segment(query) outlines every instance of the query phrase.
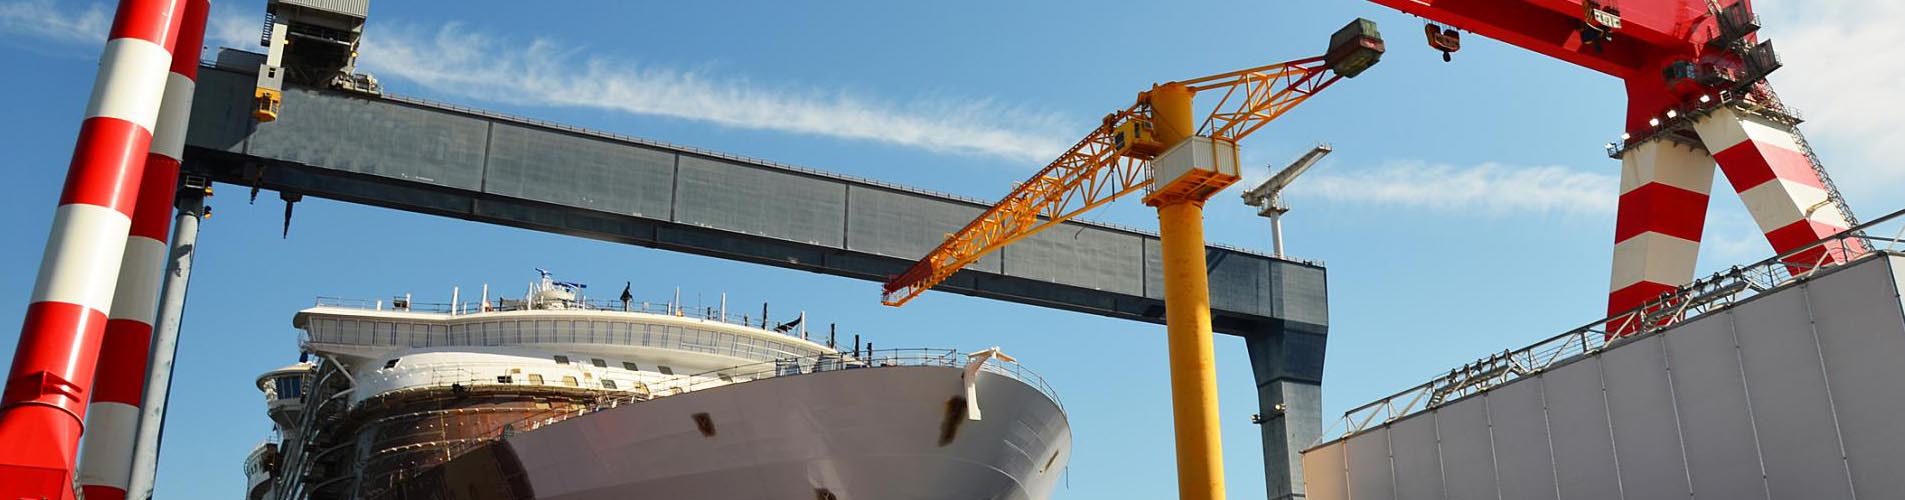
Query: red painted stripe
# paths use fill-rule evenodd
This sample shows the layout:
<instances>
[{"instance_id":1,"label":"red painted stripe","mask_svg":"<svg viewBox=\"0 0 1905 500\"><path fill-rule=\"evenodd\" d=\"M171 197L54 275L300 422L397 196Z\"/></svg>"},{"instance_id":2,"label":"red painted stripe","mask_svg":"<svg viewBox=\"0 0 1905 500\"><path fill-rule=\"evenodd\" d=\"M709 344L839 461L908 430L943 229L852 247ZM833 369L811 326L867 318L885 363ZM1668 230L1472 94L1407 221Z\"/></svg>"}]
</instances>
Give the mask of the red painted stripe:
<instances>
[{"instance_id":1,"label":"red painted stripe","mask_svg":"<svg viewBox=\"0 0 1905 500\"><path fill-rule=\"evenodd\" d=\"M1729 182L1736 192L1743 192L1776 179L1781 179L1791 182L1821 188L1825 187L1812 167L1810 161L1803 153L1762 142L1749 140L1728 148L1713 156Z\"/></svg>"},{"instance_id":2,"label":"red painted stripe","mask_svg":"<svg viewBox=\"0 0 1905 500\"><path fill-rule=\"evenodd\" d=\"M1676 286L1652 282L1642 281L1614 291L1609 294L1608 311L1609 316L1626 313L1648 302L1659 299L1663 294L1677 290ZM1606 338L1626 335L1635 332L1643 325L1636 320L1625 316L1606 323L1604 327L1609 334Z\"/></svg>"},{"instance_id":3,"label":"red painted stripe","mask_svg":"<svg viewBox=\"0 0 1905 500\"><path fill-rule=\"evenodd\" d=\"M146 157L145 170L137 196L137 205L133 214L130 236L143 237L163 242L167 241L179 173L179 161L154 152Z\"/></svg>"},{"instance_id":4,"label":"red painted stripe","mask_svg":"<svg viewBox=\"0 0 1905 500\"><path fill-rule=\"evenodd\" d=\"M1661 183L1656 182L1643 185L1620 196L1617 214L1615 241L1619 243L1642 233L1655 232L1697 242L1701 240L1709 199L1708 195Z\"/></svg>"},{"instance_id":5,"label":"red painted stripe","mask_svg":"<svg viewBox=\"0 0 1905 500\"><path fill-rule=\"evenodd\" d=\"M1629 311L1649 301L1656 300L1664 293L1674 291L1678 287L1671 285L1645 281L1641 281L1614 291L1609 294L1608 314L1612 315Z\"/></svg>"},{"instance_id":6,"label":"red painted stripe","mask_svg":"<svg viewBox=\"0 0 1905 500\"><path fill-rule=\"evenodd\" d=\"M81 485L85 500L124 500L126 496L126 491L122 489L115 487L99 485Z\"/></svg>"},{"instance_id":7,"label":"red painted stripe","mask_svg":"<svg viewBox=\"0 0 1905 500\"><path fill-rule=\"evenodd\" d=\"M207 20L210 4L209 0L180 0L185 6L179 34L177 38L170 72L180 74L196 82L199 69L199 61L206 33Z\"/></svg>"},{"instance_id":8,"label":"red painted stripe","mask_svg":"<svg viewBox=\"0 0 1905 500\"><path fill-rule=\"evenodd\" d=\"M83 419L88 395L87 386L92 383L107 317L105 312L63 302L37 302L29 305L23 319L23 327L1 402L0 407L10 410L19 402L31 400L62 407Z\"/></svg>"},{"instance_id":9,"label":"red painted stripe","mask_svg":"<svg viewBox=\"0 0 1905 500\"><path fill-rule=\"evenodd\" d=\"M80 203L106 207L131 216L136 202L136 189L142 177L144 161L149 149L151 138L150 132L132 122L108 117L96 117L83 122L73 158L59 203L63 205Z\"/></svg>"},{"instance_id":10,"label":"red painted stripe","mask_svg":"<svg viewBox=\"0 0 1905 500\"><path fill-rule=\"evenodd\" d=\"M181 9L183 0L121 0L118 7L108 39L135 38L146 40L167 48L171 47L182 13Z\"/></svg>"},{"instance_id":11,"label":"red painted stripe","mask_svg":"<svg viewBox=\"0 0 1905 500\"><path fill-rule=\"evenodd\" d=\"M109 319L105 328L104 339L99 354L97 371L94 384L92 401L122 403L136 407L141 405L152 331L152 326L140 321L120 319Z\"/></svg>"},{"instance_id":12,"label":"red painted stripe","mask_svg":"<svg viewBox=\"0 0 1905 500\"><path fill-rule=\"evenodd\" d=\"M1766 233L1766 237L1776 252L1781 253L1793 250L1844 231L1845 228L1808 219L1799 221Z\"/></svg>"}]
</instances>

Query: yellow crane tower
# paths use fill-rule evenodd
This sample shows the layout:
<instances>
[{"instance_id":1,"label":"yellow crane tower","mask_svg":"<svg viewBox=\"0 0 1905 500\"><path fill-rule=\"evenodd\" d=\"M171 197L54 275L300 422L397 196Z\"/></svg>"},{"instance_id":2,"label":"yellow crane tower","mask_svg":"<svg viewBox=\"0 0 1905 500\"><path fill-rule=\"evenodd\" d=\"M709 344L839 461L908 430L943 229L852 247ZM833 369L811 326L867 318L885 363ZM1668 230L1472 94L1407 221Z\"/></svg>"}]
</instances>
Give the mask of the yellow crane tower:
<instances>
[{"instance_id":1,"label":"yellow crane tower","mask_svg":"<svg viewBox=\"0 0 1905 500\"><path fill-rule=\"evenodd\" d=\"M1373 21L1359 19L1333 34L1326 55L1158 85L1139 94L1135 104L1107 116L1099 127L904 272L884 284L883 304L901 306L986 254L1141 189L1146 190L1144 204L1158 208L1160 230L1180 499L1213 500L1224 497L1202 213L1203 202L1240 179L1236 143L1340 79L1360 74L1378 61L1385 48ZM1196 94L1223 89L1223 97L1200 126L1194 117L1193 98Z\"/></svg>"}]
</instances>

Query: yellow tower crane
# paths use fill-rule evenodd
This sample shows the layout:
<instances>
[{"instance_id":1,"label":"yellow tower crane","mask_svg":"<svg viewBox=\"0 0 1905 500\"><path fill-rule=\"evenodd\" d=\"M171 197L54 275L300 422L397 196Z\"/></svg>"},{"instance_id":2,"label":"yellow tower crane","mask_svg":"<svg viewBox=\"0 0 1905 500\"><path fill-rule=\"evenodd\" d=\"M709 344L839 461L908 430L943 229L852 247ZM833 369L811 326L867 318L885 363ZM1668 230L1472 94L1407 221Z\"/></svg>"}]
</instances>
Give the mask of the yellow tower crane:
<instances>
[{"instance_id":1,"label":"yellow tower crane","mask_svg":"<svg viewBox=\"0 0 1905 500\"><path fill-rule=\"evenodd\" d=\"M1202 211L1203 202L1240 179L1236 143L1342 78L1356 76L1377 62L1385 48L1373 21L1358 19L1334 34L1326 55L1158 85L1139 94L1135 104L1107 116L1100 126L904 272L884 284L883 304L901 306L989 253L1143 188L1145 205L1157 207L1159 216L1180 499L1211 500L1224 498ZM1199 126L1194 117L1193 98L1198 93L1223 90L1223 97Z\"/></svg>"}]
</instances>

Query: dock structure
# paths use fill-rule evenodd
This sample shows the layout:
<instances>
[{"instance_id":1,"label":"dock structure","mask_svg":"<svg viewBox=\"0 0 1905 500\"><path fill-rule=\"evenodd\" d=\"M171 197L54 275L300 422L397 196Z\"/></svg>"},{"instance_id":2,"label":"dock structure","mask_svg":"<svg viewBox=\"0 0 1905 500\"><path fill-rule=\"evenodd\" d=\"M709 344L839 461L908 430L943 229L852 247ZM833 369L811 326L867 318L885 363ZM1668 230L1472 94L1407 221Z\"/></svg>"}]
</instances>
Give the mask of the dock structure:
<instances>
[{"instance_id":1,"label":"dock structure","mask_svg":"<svg viewBox=\"0 0 1905 500\"><path fill-rule=\"evenodd\" d=\"M228 50L201 72L186 153L186 173L226 183L280 192L287 203L309 196L880 282L901 271L990 204L982 201L633 137L616 135L416 99L292 88L284 93L280 118L264 125L250 120L256 55ZM1236 248L1210 246L1207 255L1214 331L1245 339L1258 389L1269 499L1302 495L1299 449L1321 434L1320 390L1328 321L1325 268L1319 263L1277 258ZM1155 234L1099 223L1069 222L981 260L938 287L942 291L1161 325L1164 315L1159 240Z\"/></svg>"}]
</instances>

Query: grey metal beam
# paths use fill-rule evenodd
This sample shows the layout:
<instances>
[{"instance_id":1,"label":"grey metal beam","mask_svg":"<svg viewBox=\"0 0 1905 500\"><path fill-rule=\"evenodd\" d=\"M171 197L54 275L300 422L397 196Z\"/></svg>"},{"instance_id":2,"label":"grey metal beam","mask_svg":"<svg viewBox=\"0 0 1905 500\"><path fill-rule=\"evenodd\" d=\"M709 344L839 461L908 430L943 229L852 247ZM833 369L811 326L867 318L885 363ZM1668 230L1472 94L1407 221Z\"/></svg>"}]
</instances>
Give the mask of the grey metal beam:
<instances>
[{"instance_id":1,"label":"grey metal beam","mask_svg":"<svg viewBox=\"0 0 1905 500\"><path fill-rule=\"evenodd\" d=\"M220 53L229 62L201 70L186 154L186 168L221 182L402 210L876 281L898 273L987 206L985 202L703 150L410 99L288 89L279 121L260 125L248 119L253 80L243 53ZM1214 330L1246 339L1264 401L1266 458L1273 499L1301 491L1292 448L1307 445L1315 434L1308 424L1285 426L1285 421L1321 422L1313 387L1320 383L1328 319L1325 269L1317 264L1277 258L1216 245L1207 249ZM1164 308L1157 236L1131 229L1088 222L1068 222L979 261L941 285L936 290L1123 319L1162 324ZM1286 383L1313 388L1303 397L1286 396Z\"/></svg>"}]
</instances>

